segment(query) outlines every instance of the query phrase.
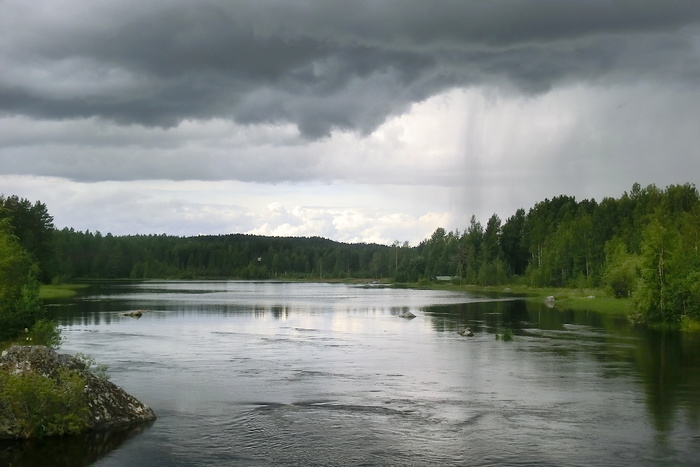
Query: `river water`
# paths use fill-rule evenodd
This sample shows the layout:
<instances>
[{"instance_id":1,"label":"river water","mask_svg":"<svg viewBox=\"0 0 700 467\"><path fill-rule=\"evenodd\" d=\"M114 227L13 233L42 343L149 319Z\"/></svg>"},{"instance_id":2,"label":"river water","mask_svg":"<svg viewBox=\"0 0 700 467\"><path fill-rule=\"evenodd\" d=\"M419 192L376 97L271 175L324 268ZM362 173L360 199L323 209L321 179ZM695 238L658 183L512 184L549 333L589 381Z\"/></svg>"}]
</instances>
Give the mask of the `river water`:
<instances>
[{"instance_id":1,"label":"river water","mask_svg":"<svg viewBox=\"0 0 700 467\"><path fill-rule=\"evenodd\" d=\"M700 465L700 340L695 336L632 329L623 319L546 307L520 300L451 292L367 287L339 284L221 281L158 281L150 282L102 284L79 298L50 307L65 337L61 352L88 354L109 367L110 379L156 410L158 421L132 432L62 439L7 448L3 455L15 465L96 465L100 466L355 465L541 465L564 466L615 465ZM139 320L124 316L127 311L147 310ZM475 332L472 338L457 333L467 325ZM417 315L413 320L399 317L406 310ZM500 339L504 332L514 335L511 341Z\"/></svg>"}]
</instances>

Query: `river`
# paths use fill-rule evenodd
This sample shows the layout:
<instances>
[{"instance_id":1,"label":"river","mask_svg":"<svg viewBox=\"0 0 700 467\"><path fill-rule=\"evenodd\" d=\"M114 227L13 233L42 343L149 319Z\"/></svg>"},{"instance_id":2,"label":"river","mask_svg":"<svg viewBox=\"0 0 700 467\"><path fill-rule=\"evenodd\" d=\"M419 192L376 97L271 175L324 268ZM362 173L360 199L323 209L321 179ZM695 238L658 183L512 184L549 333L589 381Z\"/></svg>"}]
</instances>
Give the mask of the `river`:
<instances>
[{"instance_id":1,"label":"river","mask_svg":"<svg viewBox=\"0 0 700 467\"><path fill-rule=\"evenodd\" d=\"M155 410L159 420L132 432L54 440L3 448L0 461L11 459L14 466L55 465L138 466L317 465L321 466L372 465L550 465L554 466L625 465L698 465L700 461L700 339L696 336L631 328L625 320L584 311L574 312L515 299L453 292L307 283L223 281L151 281L99 284L78 298L50 307L65 336L61 352L88 354L109 367L110 379ZM140 319L126 317L124 312L146 310ZM475 332L472 338L457 333L467 325ZM413 320L399 317L406 310L417 315ZM511 342L501 337L512 332Z\"/></svg>"}]
</instances>

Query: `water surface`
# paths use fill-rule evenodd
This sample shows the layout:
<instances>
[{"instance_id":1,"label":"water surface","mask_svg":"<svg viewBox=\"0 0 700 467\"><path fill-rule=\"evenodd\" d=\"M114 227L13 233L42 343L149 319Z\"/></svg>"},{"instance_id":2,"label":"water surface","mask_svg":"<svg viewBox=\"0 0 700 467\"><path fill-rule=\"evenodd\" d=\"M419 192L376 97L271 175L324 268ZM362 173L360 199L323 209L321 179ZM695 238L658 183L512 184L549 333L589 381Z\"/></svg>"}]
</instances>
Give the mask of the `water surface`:
<instances>
[{"instance_id":1,"label":"water surface","mask_svg":"<svg viewBox=\"0 0 700 467\"><path fill-rule=\"evenodd\" d=\"M52 308L65 336L62 352L83 352L108 365L112 380L154 409L160 418L150 426L111 442L82 461L100 466L327 465L697 465L700 460L700 342L692 336L646 332L630 328L624 319L607 318L593 313L550 309L515 299L500 299L460 293L305 283L164 281L103 285L87 295ZM54 460L62 454L77 464L80 450L65 448L65 440L55 446ZM149 310L139 319L127 318L123 313L137 309ZM476 336L467 339L456 332L470 325ZM22 465L36 465L28 453L15 459ZM515 334L512 342L495 338L508 329ZM406 310L417 316L409 321L398 316ZM23 452L36 454L38 448L29 446Z\"/></svg>"}]
</instances>

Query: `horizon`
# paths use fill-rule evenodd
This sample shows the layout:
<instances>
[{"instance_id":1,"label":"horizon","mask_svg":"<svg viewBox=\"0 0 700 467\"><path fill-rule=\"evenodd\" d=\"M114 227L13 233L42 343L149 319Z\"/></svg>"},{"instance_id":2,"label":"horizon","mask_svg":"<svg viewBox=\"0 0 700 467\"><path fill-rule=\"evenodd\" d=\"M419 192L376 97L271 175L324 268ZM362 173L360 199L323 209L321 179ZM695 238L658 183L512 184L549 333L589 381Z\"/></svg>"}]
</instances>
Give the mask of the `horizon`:
<instances>
[{"instance_id":1,"label":"horizon","mask_svg":"<svg viewBox=\"0 0 700 467\"><path fill-rule=\"evenodd\" d=\"M383 246L392 247L396 245L403 246L406 242L410 248L414 248L424 241L428 239L435 230L442 228L447 232L464 233L467 228L466 223L464 228L448 229L442 226L438 226L428 235L414 244L408 241L395 240L390 243L382 243L362 241L351 242L339 240L314 234L300 235L268 235L244 232L200 233L189 235L178 235L165 232L115 234L111 232L103 232L98 229L76 229L71 226L65 226L59 227L54 225L55 230L71 229L78 233L107 236L111 235L117 237L140 236L164 236L182 238L209 237L236 236L234 235L251 236L266 238L295 239L312 239L316 238L344 244L374 244ZM606 196L600 199L590 198L578 199L574 196L563 193L537 201L531 206L518 208L511 214L505 217L498 215L503 224L520 209L524 210L526 215L539 203L563 196L571 197L578 203L589 201L599 204L602 199L611 198L616 200L628 195L630 191L625 190L617 196ZM638 184L642 190L653 186L661 190L665 190L670 186L677 186L690 185L697 188L694 183L688 182L671 184L661 187L653 183L643 186L635 182L631 188ZM482 227L487 224L488 218L482 219L475 219ZM13 194L0 193L0 196L12 196ZM44 201L28 199L31 203ZM50 206L47 205L48 212L51 216Z\"/></svg>"},{"instance_id":2,"label":"horizon","mask_svg":"<svg viewBox=\"0 0 700 467\"><path fill-rule=\"evenodd\" d=\"M144 5L130 0L108 0L88 5L71 0L31 3L7 0L0 4L0 107L0 192L45 202L58 226L123 235L162 233L181 236L245 233L279 237L317 236L347 243L418 243L440 227L450 231L465 229L472 214L483 223L494 213L503 219L542 200L564 194L580 200L620 196L633 185L700 184L700 57L700 2L684 0L663 4L650 0L617 3L601 8L576 1L560 9L558 0L430 3L396 0L350 6L336 1L204 0L195 7L181 0Z\"/></svg>"}]
</instances>

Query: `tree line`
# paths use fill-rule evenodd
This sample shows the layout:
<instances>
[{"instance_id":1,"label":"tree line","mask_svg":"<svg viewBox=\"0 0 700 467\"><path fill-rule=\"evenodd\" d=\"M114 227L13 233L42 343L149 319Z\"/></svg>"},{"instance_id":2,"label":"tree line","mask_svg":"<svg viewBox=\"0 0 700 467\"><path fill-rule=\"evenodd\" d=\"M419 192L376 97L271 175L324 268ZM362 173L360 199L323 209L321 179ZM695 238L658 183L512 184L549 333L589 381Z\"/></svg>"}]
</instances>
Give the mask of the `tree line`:
<instances>
[{"instance_id":1,"label":"tree line","mask_svg":"<svg viewBox=\"0 0 700 467\"><path fill-rule=\"evenodd\" d=\"M50 242L44 242L43 234L50 236L53 225L51 217L43 218L45 208L40 202L33 205L26 200L20 200L16 197L0 197L0 343L25 333L24 341L30 343L46 343L37 337L48 329L49 334L54 335L53 325L43 321L44 312L39 299L39 281L42 273L37 265L37 257L46 254ZM43 226L35 225L34 221L42 218L47 222Z\"/></svg>"},{"instance_id":2,"label":"tree line","mask_svg":"<svg viewBox=\"0 0 700 467\"><path fill-rule=\"evenodd\" d=\"M519 283L540 287L605 287L617 296L633 298L636 320L676 322L682 315L700 319L700 197L694 184L672 185L664 189L636 184L620 197L577 201L574 197L563 195L538 202L526 212L522 207L504 221L494 213L483 226L473 215L464 231L439 229L415 247L396 241L392 246L373 244L346 244L318 237L269 237L239 234L211 236L179 237L164 235L140 235L120 236L55 228L44 204L14 197L0 197L0 219L4 219L21 245L39 266L40 280L60 282L83 278L230 278L245 279L296 278L320 279L349 278L389 279L398 282L430 281L441 275L463 284L492 285Z\"/></svg>"}]
</instances>

